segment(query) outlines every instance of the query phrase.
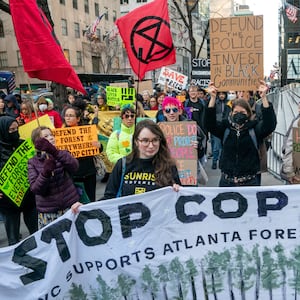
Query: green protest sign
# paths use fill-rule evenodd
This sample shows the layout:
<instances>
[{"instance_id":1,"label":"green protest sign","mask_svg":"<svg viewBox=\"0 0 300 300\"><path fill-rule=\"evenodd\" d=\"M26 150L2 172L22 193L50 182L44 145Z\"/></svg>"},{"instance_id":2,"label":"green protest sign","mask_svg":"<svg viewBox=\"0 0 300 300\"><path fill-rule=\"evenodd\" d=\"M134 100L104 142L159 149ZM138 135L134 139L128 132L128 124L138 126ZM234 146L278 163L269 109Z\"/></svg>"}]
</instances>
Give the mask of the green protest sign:
<instances>
[{"instance_id":1,"label":"green protest sign","mask_svg":"<svg viewBox=\"0 0 300 300\"><path fill-rule=\"evenodd\" d=\"M136 99L135 93L135 89L133 88L117 87L111 86L107 86L106 89L106 94L107 104L110 106L115 106L119 105L121 107L124 105L128 104L132 104Z\"/></svg>"},{"instance_id":2,"label":"green protest sign","mask_svg":"<svg viewBox=\"0 0 300 300\"><path fill-rule=\"evenodd\" d=\"M0 173L0 188L3 193L13 202L19 207L20 207L25 194L29 187L27 163L29 159L33 157L35 153L34 147L30 139L23 142L12 154L9 159L3 167Z\"/></svg>"}]
</instances>

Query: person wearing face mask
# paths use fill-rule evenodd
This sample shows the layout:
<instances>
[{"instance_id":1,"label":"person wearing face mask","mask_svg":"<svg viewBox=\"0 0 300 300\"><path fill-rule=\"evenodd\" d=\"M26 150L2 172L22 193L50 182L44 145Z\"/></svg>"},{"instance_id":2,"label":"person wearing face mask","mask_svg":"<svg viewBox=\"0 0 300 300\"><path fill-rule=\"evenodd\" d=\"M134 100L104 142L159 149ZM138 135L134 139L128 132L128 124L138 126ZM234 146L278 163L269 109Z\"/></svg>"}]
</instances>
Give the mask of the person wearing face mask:
<instances>
[{"instance_id":1,"label":"person wearing face mask","mask_svg":"<svg viewBox=\"0 0 300 300\"><path fill-rule=\"evenodd\" d=\"M24 220L30 234L32 234L38 229L37 214L34 194L28 189L23 199L20 207L16 206L5 194L0 191L0 212L4 217L5 228L9 245L13 245L19 242L20 238L20 217L22 212ZM14 153L14 152L24 141L19 138L18 123L15 118L8 116L2 116L0 119L0 171L2 170L6 163Z\"/></svg>"},{"instance_id":2,"label":"person wearing face mask","mask_svg":"<svg viewBox=\"0 0 300 300\"><path fill-rule=\"evenodd\" d=\"M40 117L44 115L48 115L51 121L55 128L61 128L63 124L62 118L61 117L59 113L53 109L48 110L48 102L45 97L41 96L36 103L38 111L38 116Z\"/></svg>"},{"instance_id":3,"label":"person wearing face mask","mask_svg":"<svg viewBox=\"0 0 300 300\"><path fill-rule=\"evenodd\" d=\"M252 119L252 111L248 102L243 99L237 99L233 101L231 111L228 119L224 119L220 122L216 122L216 110L215 106L217 90L212 81L208 89L211 98L208 106L207 115L207 126L210 132L221 139L223 142L223 148L220 160L220 168L222 173L219 184L220 187L237 186L256 186L261 184L257 178L257 173L260 169L260 159L257 146L264 138L274 131L276 124L276 118L272 104L267 101L266 94L268 88L264 81L260 81L258 90L260 94L262 101L261 111L262 115L261 119ZM252 137L251 131L256 136ZM253 138L257 140L255 145ZM226 133L226 140L223 139Z\"/></svg>"}]
</instances>

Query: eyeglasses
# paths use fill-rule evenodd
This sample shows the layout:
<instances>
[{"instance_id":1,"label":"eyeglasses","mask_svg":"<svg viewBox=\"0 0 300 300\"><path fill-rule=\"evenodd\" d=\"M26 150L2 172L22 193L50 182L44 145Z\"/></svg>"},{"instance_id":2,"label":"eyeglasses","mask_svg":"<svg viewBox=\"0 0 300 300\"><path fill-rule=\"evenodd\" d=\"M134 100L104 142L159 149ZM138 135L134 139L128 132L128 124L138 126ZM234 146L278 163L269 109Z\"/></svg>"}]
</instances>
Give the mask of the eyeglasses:
<instances>
[{"instance_id":1,"label":"eyeglasses","mask_svg":"<svg viewBox=\"0 0 300 300\"><path fill-rule=\"evenodd\" d=\"M128 115L130 114L128 114L126 114L124 115L126 119L130 118L134 119L132 118L135 118L135 115L133 114Z\"/></svg>"},{"instance_id":2,"label":"eyeglasses","mask_svg":"<svg viewBox=\"0 0 300 300\"><path fill-rule=\"evenodd\" d=\"M160 142L161 139L158 136L157 138L153 138L152 140L146 138L142 139L138 139L139 142L144 146L149 146L149 145L151 142L153 146L157 146Z\"/></svg>"},{"instance_id":3,"label":"eyeglasses","mask_svg":"<svg viewBox=\"0 0 300 300\"><path fill-rule=\"evenodd\" d=\"M167 114L171 113L172 110L173 113L177 113L178 112L178 108L174 107L175 108L166 108L165 111Z\"/></svg>"},{"instance_id":4,"label":"eyeglasses","mask_svg":"<svg viewBox=\"0 0 300 300\"><path fill-rule=\"evenodd\" d=\"M72 118L77 116L75 115L73 115L67 114L66 113L65 118Z\"/></svg>"}]
</instances>

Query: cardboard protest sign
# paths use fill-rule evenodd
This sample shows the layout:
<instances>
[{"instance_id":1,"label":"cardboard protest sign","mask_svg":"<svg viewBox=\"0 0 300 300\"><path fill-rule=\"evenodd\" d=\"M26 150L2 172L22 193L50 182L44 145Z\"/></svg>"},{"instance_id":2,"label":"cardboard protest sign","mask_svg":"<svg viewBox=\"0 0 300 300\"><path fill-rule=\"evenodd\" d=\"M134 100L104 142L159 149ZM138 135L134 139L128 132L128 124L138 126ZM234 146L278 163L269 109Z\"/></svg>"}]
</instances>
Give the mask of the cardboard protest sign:
<instances>
[{"instance_id":1,"label":"cardboard protest sign","mask_svg":"<svg viewBox=\"0 0 300 300\"><path fill-rule=\"evenodd\" d=\"M116 87L112 86L107 86L106 89L106 94L107 104L110 106L122 106L127 104L131 104L136 100L136 96L135 89L133 88Z\"/></svg>"},{"instance_id":2,"label":"cardboard protest sign","mask_svg":"<svg viewBox=\"0 0 300 300\"><path fill-rule=\"evenodd\" d=\"M114 83L110 83L109 86L119 87L124 88L128 88L128 82L116 82Z\"/></svg>"},{"instance_id":3,"label":"cardboard protest sign","mask_svg":"<svg viewBox=\"0 0 300 300\"><path fill-rule=\"evenodd\" d=\"M158 83L162 84L164 87L166 83L168 87L179 92L186 88L188 80L188 76L185 75L166 67L163 67L161 70L158 80Z\"/></svg>"},{"instance_id":4,"label":"cardboard protest sign","mask_svg":"<svg viewBox=\"0 0 300 300\"><path fill-rule=\"evenodd\" d=\"M56 147L61 150L68 150L74 157L79 158L77 157L93 156L99 154L99 148L95 147L92 142L98 142L98 137L96 125L87 125L85 126L79 126L60 128L56 128L53 132L55 139Z\"/></svg>"},{"instance_id":5,"label":"cardboard protest sign","mask_svg":"<svg viewBox=\"0 0 300 300\"><path fill-rule=\"evenodd\" d=\"M29 159L33 157L35 153L35 149L30 139L28 139L21 144L13 153L1 170L0 175L0 189L13 203L19 207L21 206L23 199L30 185L28 179L28 174L27 163Z\"/></svg>"},{"instance_id":6,"label":"cardboard protest sign","mask_svg":"<svg viewBox=\"0 0 300 300\"><path fill-rule=\"evenodd\" d=\"M299 251L300 217L299 186L295 185L238 187L227 188L209 187L194 188L184 187L175 192L169 187L142 194L91 203L80 207L78 215L69 210L64 215L16 245L0 249L0 291L1 299L25 300L76 299L124 299L156 300L175 299L194 300L213 299L226 300L255 299L259 300L276 299L297 299L300 267Z\"/></svg>"},{"instance_id":7,"label":"cardboard protest sign","mask_svg":"<svg viewBox=\"0 0 300 300\"><path fill-rule=\"evenodd\" d=\"M172 156L176 161L179 175L182 185L197 185L197 150L191 145L193 141L197 141L197 126L196 122L192 121L183 121L179 122L164 122L158 123L163 132L167 140L168 145Z\"/></svg>"},{"instance_id":8,"label":"cardboard protest sign","mask_svg":"<svg viewBox=\"0 0 300 300\"><path fill-rule=\"evenodd\" d=\"M141 81L135 82L135 86L134 84L136 91L138 88L138 93L142 94L141 93L146 90L150 92L150 94L152 94L153 88L153 84L152 80L143 80Z\"/></svg>"},{"instance_id":9,"label":"cardboard protest sign","mask_svg":"<svg viewBox=\"0 0 300 300\"><path fill-rule=\"evenodd\" d=\"M240 90L256 90L260 80L264 79L263 66L263 16L241 16L226 18L210 19L210 46L211 52L210 56L211 60L211 79L219 91Z\"/></svg>"},{"instance_id":10,"label":"cardboard protest sign","mask_svg":"<svg viewBox=\"0 0 300 300\"><path fill-rule=\"evenodd\" d=\"M48 115L44 115L38 118L38 122L36 119L30 122L20 126L18 130L20 135L20 138L25 140L26 139L31 138L31 134L34 129L40 126L46 126L52 129L54 128L54 126L51 120Z\"/></svg>"}]
</instances>

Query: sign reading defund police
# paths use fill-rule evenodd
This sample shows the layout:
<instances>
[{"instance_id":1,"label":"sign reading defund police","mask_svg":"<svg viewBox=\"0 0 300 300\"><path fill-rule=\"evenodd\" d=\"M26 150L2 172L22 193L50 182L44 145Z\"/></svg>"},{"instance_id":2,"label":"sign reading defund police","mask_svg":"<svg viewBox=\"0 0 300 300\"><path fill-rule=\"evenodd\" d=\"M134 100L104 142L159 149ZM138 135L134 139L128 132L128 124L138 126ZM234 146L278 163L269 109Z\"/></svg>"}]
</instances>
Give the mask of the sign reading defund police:
<instances>
[{"instance_id":1,"label":"sign reading defund police","mask_svg":"<svg viewBox=\"0 0 300 300\"><path fill-rule=\"evenodd\" d=\"M210 19L211 72L211 79L219 91L240 90L256 90L260 80L264 77L263 68L263 16L240 16L238 17Z\"/></svg>"},{"instance_id":2,"label":"sign reading defund police","mask_svg":"<svg viewBox=\"0 0 300 300\"><path fill-rule=\"evenodd\" d=\"M28 179L28 171L27 164L28 160L34 156L35 150L33 145L30 139L25 141L15 150L1 170L0 175L0 189L13 203L19 207L21 206L24 196L30 185Z\"/></svg>"},{"instance_id":3,"label":"sign reading defund police","mask_svg":"<svg viewBox=\"0 0 300 300\"><path fill-rule=\"evenodd\" d=\"M48 299L186 299L253 299L255 294L261 299L289 299L296 299L295 293L299 294L300 254L300 244L299 240L300 216L299 188L295 185L284 186L223 188L183 188L177 193L170 187L143 194L92 203L81 207L79 214L75 215L70 211L55 221L18 244L10 247L0 249L0 291L1 299L27 300Z\"/></svg>"}]
</instances>

